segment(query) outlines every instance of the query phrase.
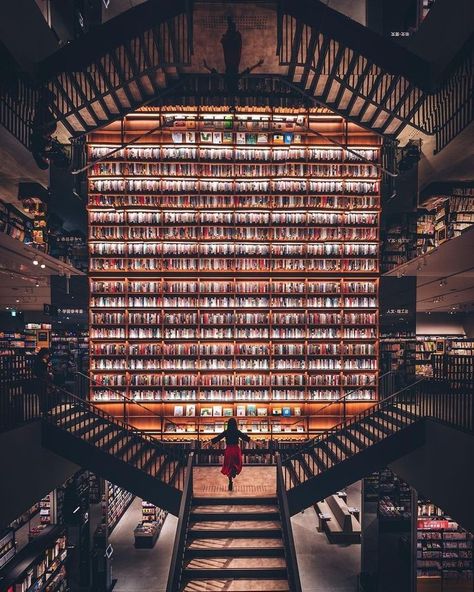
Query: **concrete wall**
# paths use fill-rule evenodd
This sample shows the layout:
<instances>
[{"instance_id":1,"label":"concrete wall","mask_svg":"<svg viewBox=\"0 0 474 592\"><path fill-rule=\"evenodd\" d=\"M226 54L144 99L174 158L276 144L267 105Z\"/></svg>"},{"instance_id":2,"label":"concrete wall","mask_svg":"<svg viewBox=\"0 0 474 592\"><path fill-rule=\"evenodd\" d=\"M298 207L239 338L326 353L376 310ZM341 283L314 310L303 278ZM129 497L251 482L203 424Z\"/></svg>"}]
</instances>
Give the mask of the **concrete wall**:
<instances>
[{"instance_id":1,"label":"concrete wall","mask_svg":"<svg viewBox=\"0 0 474 592\"><path fill-rule=\"evenodd\" d=\"M52 490L63 483L77 471L80 467L47 450L41 446L41 422L34 422L18 428L0 434L0 474L2 478L2 487L0 487L0 530L7 525Z\"/></svg>"},{"instance_id":2,"label":"concrete wall","mask_svg":"<svg viewBox=\"0 0 474 592\"><path fill-rule=\"evenodd\" d=\"M417 335L432 335L436 336L451 335L464 336L465 331L463 315L451 315L448 313L417 313L416 320L416 331Z\"/></svg>"},{"instance_id":3,"label":"concrete wall","mask_svg":"<svg viewBox=\"0 0 474 592\"><path fill-rule=\"evenodd\" d=\"M422 495L427 497L450 515L469 531L474 532L474 520L473 501L474 473L473 469L474 453L474 436L428 419L426 423L426 438L425 445L391 464L389 468L406 481Z\"/></svg>"}]
</instances>

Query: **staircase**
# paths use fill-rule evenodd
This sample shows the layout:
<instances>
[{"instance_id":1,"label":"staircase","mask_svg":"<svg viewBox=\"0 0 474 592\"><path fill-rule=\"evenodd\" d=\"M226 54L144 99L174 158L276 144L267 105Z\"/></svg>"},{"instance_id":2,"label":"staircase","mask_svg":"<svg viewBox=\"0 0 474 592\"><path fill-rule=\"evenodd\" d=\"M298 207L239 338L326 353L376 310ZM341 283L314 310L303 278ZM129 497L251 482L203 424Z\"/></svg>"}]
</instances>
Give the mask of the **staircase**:
<instances>
[{"instance_id":1,"label":"staircase","mask_svg":"<svg viewBox=\"0 0 474 592\"><path fill-rule=\"evenodd\" d=\"M280 460L277 454L277 486L275 494L262 497L244 497L231 493L217 497L202 497L193 495L192 465L194 453L190 453L174 550L170 570L167 592L197 592L225 590L235 592L301 592L298 570L285 492L283 486L283 474Z\"/></svg>"},{"instance_id":2,"label":"staircase","mask_svg":"<svg viewBox=\"0 0 474 592\"><path fill-rule=\"evenodd\" d=\"M289 591L285 551L282 536L279 510L276 498L237 498L194 498L192 505L187 535L187 543L184 556L183 583L182 592L193 592L223 588L223 589L242 592L250 590L273 591Z\"/></svg>"},{"instance_id":3,"label":"staircase","mask_svg":"<svg viewBox=\"0 0 474 592\"><path fill-rule=\"evenodd\" d=\"M281 0L278 25L278 51L280 64L288 66L288 78L300 91L351 121L382 134L397 136L407 124L426 134L436 134L436 153L444 147L472 121L474 84L473 76L474 64L473 42L468 42L447 72L437 72L433 66L394 41L384 38L316 0Z\"/></svg>"},{"instance_id":4,"label":"staircase","mask_svg":"<svg viewBox=\"0 0 474 592\"><path fill-rule=\"evenodd\" d=\"M305 445L283 461L283 477L291 516L339 490L381 468L424 444L424 420L428 418L440 421L469 432L474 433L473 393L426 392L424 380L420 380L404 388L360 414L341 423Z\"/></svg>"},{"instance_id":5,"label":"staircase","mask_svg":"<svg viewBox=\"0 0 474 592\"><path fill-rule=\"evenodd\" d=\"M169 445L161 443L151 436L107 414L93 405L61 389L55 389L47 397L47 411L43 413L42 440L45 447L82 467L92 471L138 496L143 498L175 515L178 515L184 482L184 474L188 452L178 445Z\"/></svg>"}]
</instances>

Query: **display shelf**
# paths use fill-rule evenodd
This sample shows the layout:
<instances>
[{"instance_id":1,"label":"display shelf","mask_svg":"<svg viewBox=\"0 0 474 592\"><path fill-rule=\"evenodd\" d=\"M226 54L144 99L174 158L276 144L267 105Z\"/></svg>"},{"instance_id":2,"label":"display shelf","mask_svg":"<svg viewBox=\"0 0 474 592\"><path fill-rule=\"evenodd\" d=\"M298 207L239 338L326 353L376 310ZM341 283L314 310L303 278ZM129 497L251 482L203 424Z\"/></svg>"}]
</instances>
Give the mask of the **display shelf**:
<instances>
[{"instance_id":1,"label":"display shelf","mask_svg":"<svg viewBox=\"0 0 474 592\"><path fill-rule=\"evenodd\" d=\"M106 491L102 497L102 502L103 520L107 525L109 534L111 533L133 500L134 496L129 492L110 482L106 482Z\"/></svg>"},{"instance_id":2,"label":"display shelf","mask_svg":"<svg viewBox=\"0 0 474 592\"><path fill-rule=\"evenodd\" d=\"M4 531L0 537L0 569L4 567L15 555L16 551L15 532L13 528L9 528Z\"/></svg>"},{"instance_id":3,"label":"display shelf","mask_svg":"<svg viewBox=\"0 0 474 592\"><path fill-rule=\"evenodd\" d=\"M167 511L163 510L152 504L142 500L142 520L137 526L134 531L135 544L135 548L153 548L158 538L168 513Z\"/></svg>"},{"instance_id":4,"label":"display shelf","mask_svg":"<svg viewBox=\"0 0 474 592\"><path fill-rule=\"evenodd\" d=\"M58 592L66 592L68 588L66 565L68 556L66 536L61 528L50 526L31 543L21 550L1 574L0 579L0 587L7 592L27 592L44 590Z\"/></svg>"},{"instance_id":5,"label":"display shelf","mask_svg":"<svg viewBox=\"0 0 474 592\"><path fill-rule=\"evenodd\" d=\"M441 590L454 589L465 592L472 590L473 582L473 536L438 507L426 500L419 500L418 505L417 538L417 561L416 565L417 573L417 586L422 590L437 584Z\"/></svg>"},{"instance_id":6,"label":"display shelf","mask_svg":"<svg viewBox=\"0 0 474 592\"><path fill-rule=\"evenodd\" d=\"M205 433L202 417L186 426L164 407L166 401L335 401L357 387L367 387L354 396L354 402L377 400L378 353L378 300L380 140L344 121L314 119L310 111L239 110L233 115L225 111L200 109L171 112L161 109L138 126L161 124L143 143L120 148L114 125L92 136L89 146L89 225L90 277L91 399L113 411L121 395L153 405L162 420L153 424L149 418L130 418L149 429L191 434ZM307 127L341 137L348 148L333 146L309 131ZM317 413L308 407L304 433L317 428Z\"/></svg>"}]
</instances>

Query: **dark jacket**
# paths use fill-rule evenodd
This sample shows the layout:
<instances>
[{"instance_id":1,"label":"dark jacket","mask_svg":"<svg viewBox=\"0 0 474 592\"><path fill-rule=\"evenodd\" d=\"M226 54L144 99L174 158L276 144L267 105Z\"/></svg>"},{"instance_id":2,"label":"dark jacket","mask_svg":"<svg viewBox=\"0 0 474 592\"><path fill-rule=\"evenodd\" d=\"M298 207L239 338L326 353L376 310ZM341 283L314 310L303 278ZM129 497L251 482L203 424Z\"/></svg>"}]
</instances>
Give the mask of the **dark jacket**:
<instances>
[{"instance_id":1,"label":"dark jacket","mask_svg":"<svg viewBox=\"0 0 474 592\"><path fill-rule=\"evenodd\" d=\"M244 433L239 430L235 431L226 429L210 441L214 444L225 438L226 442L226 445L238 445L240 439L241 439L247 442L250 441L250 437Z\"/></svg>"}]
</instances>

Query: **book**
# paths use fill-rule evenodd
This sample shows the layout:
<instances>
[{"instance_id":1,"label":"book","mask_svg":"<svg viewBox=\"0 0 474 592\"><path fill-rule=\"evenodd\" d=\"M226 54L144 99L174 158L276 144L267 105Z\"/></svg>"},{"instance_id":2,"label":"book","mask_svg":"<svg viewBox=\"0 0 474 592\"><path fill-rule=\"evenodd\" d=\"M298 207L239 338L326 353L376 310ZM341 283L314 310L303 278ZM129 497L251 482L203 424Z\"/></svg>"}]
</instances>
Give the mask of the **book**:
<instances>
[{"instance_id":1,"label":"book","mask_svg":"<svg viewBox=\"0 0 474 592\"><path fill-rule=\"evenodd\" d=\"M194 417L195 415L195 405L193 404L190 404L186 405L186 416L189 417Z\"/></svg>"},{"instance_id":2,"label":"book","mask_svg":"<svg viewBox=\"0 0 474 592\"><path fill-rule=\"evenodd\" d=\"M232 132L224 132L223 135L223 143L226 144L232 144L233 142L233 136Z\"/></svg>"},{"instance_id":3,"label":"book","mask_svg":"<svg viewBox=\"0 0 474 592\"><path fill-rule=\"evenodd\" d=\"M224 119L224 128L227 129L233 129L233 120L232 116L226 116Z\"/></svg>"},{"instance_id":4,"label":"book","mask_svg":"<svg viewBox=\"0 0 474 592\"><path fill-rule=\"evenodd\" d=\"M293 137L294 137L292 133L285 133L284 136L284 143L287 144L291 144L293 141Z\"/></svg>"},{"instance_id":5,"label":"book","mask_svg":"<svg viewBox=\"0 0 474 592\"><path fill-rule=\"evenodd\" d=\"M297 416L301 416L301 407L294 407L294 415Z\"/></svg>"},{"instance_id":6,"label":"book","mask_svg":"<svg viewBox=\"0 0 474 592\"><path fill-rule=\"evenodd\" d=\"M213 132L212 136L212 140L213 144L222 144L223 136L221 132Z\"/></svg>"},{"instance_id":7,"label":"book","mask_svg":"<svg viewBox=\"0 0 474 592\"><path fill-rule=\"evenodd\" d=\"M240 417L246 415L245 410L245 406L243 405L238 405L236 409L236 415Z\"/></svg>"},{"instance_id":8,"label":"book","mask_svg":"<svg viewBox=\"0 0 474 592\"><path fill-rule=\"evenodd\" d=\"M233 411L231 407L224 407L223 410L223 416L226 417L232 417L233 413Z\"/></svg>"},{"instance_id":9,"label":"book","mask_svg":"<svg viewBox=\"0 0 474 592\"><path fill-rule=\"evenodd\" d=\"M257 410L256 405L247 405L247 415L250 416L256 416L257 414Z\"/></svg>"},{"instance_id":10,"label":"book","mask_svg":"<svg viewBox=\"0 0 474 592\"><path fill-rule=\"evenodd\" d=\"M248 133L250 134L247 134L246 143L252 145L257 144L257 134L252 133Z\"/></svg>"},{"instance_id":11,"label":"book","mask_svg":"<svg viewBox=\"0 0 474 592\"><path fill-rule=\"evenodd\" d=\"M172 132L172 141L175 143L183 143L183 134L180 132Z\"/></svg>"},{"instance_id":12,"label":"book","mask_svg":"<svg viewBox=\"0 0 474 592\"><path fill-rule=\"evenodd\" d=\"M202 131L200 134L200 136L201 142L206 143L211 143L213 139L213 134L210 132L206 132Z\"/></svg>"},{"instance_id":13,"label":"book","mask_svg":"<svg viewBox=\"0 0 474 592\"><path fill-rule=\"evenodd\" d=\"M236 135L236 143L239 144L245 144L246 142L246 134L241 132L237 132Z\"/></svg>"},{"instance_id":14,"label":"book","mask_svg":"<svg viewBox=\"0 0 474 592\"><path fill-rule=\"evenodd\" d=\"M222 416L222 406L218 405L214 405L216 406L213 406L213 415L214 417L218 417Z\"/></svg>"},{"instance_id":15,"label":"book","mask_svg":"<svg viewBox=\"0 0 474 592\"><path fill-rule=\"evenodd\" d=\"M282 413L282 409L279 407L274 407L272 411L272 414L275 415L281 415Z\"/></svg>"},{"instance_id":16,"label":"book","mask_svg":"<svg viewBox=\"0 0 474 592\"><path fill-rule=\"evenodd\" d=\"M259 133L257 136L257 143L259 144L263 144L268 143L268 134L264 133Z\"/></svg>"},{"instance_id":17,"label":"book","mask_svg":"<svg viewBox=\"0 0 474 592\"><path fill-rule=\"evenodd\" d=\"M206 417L212 417L213 409L210 407L202 407L201 410L201 416Z\"/></svg>"},{"instance_id":18,"label":"book","mask_svg":"<svg viewBox=\"0 0 474 592\"><path fill-rule=\"evenodd\" d=\"M284 138L283 134L282 134L277 133L273 134L273 143L278 144L283 144L284 142Z\"/></svg>"},{"instance_id":19,"label":"book","mask_svg":"<svg viewBox=\"0 0 474 592\"><path fill-rule=\"evenodd\" d=\"M183 417L184 413L184 409L182 405L178 405L174 407L174 416L179 417Z\"/></svg>"},{"instance_id":20,"label":"book","mask_svg":"<svg viewBox=\"0 0 474 592\"><path fill-rule=\"evenodd\" d=\"M282 416L287 417L291 416L291 408L289 407L283 407L282 412Z\"/></svg>"},{"instance_id":21,"label":"book","mask_svg":"<svg viewBox=\"0 0 474 592\"><path fill-rule=\"evenodd\" d=\"M267 408L265 407L259 407L257 410L257 415L260 416L267 416Z\"/></svg>"},{"instance_id":22,"label":"book","mask_svg":"<svg viewBox=\"0 0 474 592\"><path fill-rule=\"evenodd\" d=\"M188 132L190 131L186 132L186 143L195 143L196 141L196 133L194 132Z\"/></svg>"}]
</instances>

